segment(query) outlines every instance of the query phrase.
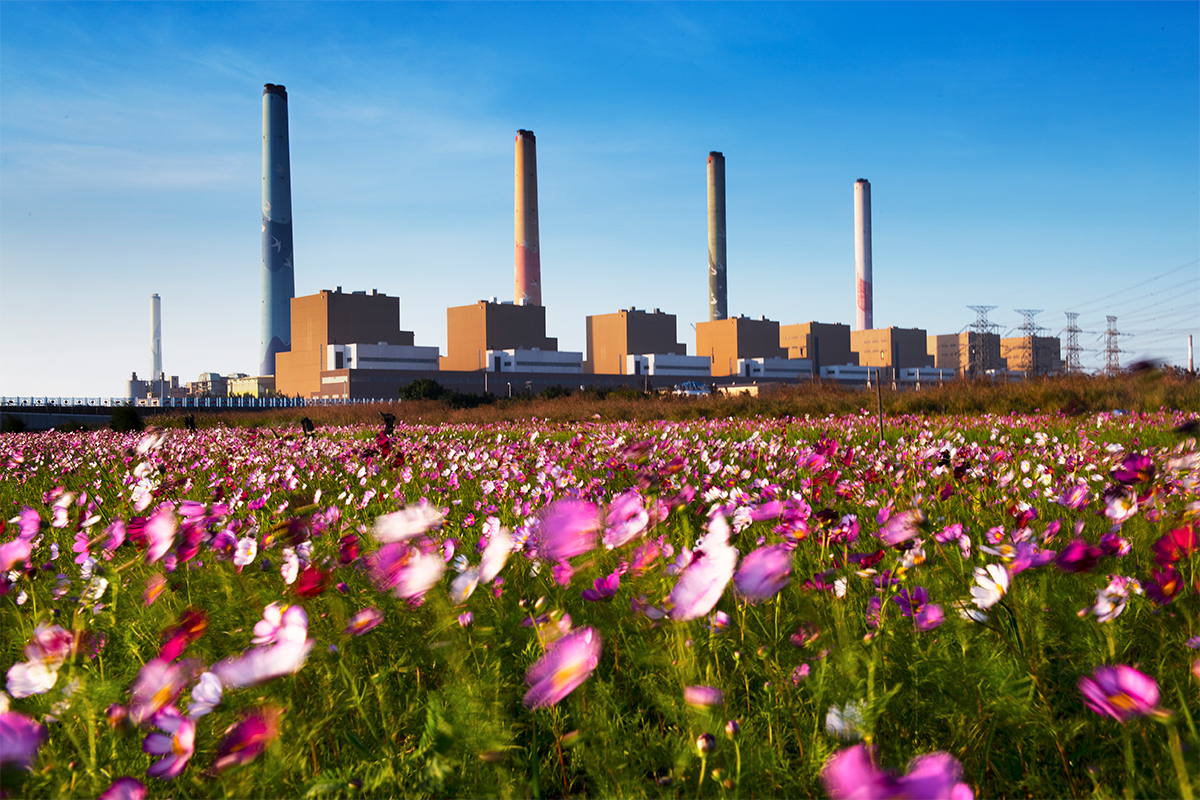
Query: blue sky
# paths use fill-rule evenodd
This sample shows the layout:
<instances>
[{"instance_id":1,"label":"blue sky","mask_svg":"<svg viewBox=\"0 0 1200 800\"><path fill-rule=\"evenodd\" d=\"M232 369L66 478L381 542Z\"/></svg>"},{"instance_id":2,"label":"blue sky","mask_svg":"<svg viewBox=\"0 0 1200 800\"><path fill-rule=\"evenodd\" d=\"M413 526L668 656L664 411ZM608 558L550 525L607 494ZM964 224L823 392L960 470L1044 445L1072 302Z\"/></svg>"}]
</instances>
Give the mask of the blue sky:
<instances>
[{"instance_id":1,"label":"blue sky","mask_svg":"<svg viewBox=\"0 0 1200 800\"><path fill-rule=\"evenodd\" d=\"M1200 334L1200 5L1193 3L703 3L365 3L4 3L0 28L0 395L119 395L130 371L150 372L150 293L163 296L164 369L186 381L204 371L253 373L259 344L262 83L282 83L289 93L297 295L335 287L377 290L402 297L402 324L422 344L446 347L445 308L512 293L512 135L521 127L537 134L543 284L549 331L562 349L583 350L585 315L656 306L678 317L679 339L695 351L691 323L707 319L705 156L722 150L727 168L729 311L786 322L854 322L853 182L863 176L873 184L875 323L955 333L975 320L967 305L988 304L1002 333L1019 326L1018 308L1044 309L1037 322L1058 335L1068 309L1080 312L1085 368L1102 366L1105 314L1117 315L1124 362L1147 356L1184 364L1187 333Z\"/></svg>"}]
</instances>

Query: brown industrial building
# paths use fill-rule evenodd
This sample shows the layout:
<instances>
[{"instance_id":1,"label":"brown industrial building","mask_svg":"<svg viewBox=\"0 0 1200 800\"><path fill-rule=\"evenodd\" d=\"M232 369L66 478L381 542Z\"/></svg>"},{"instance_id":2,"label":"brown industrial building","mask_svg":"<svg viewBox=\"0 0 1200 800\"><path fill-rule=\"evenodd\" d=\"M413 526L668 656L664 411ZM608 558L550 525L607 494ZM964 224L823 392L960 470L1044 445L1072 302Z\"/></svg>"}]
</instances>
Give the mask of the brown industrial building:
<instances>
[{"instance_id":1,"label":"brown industrial building","mask_svg":"<svg viewBox=\"0 0 1200 800\"><path fill-rule=\"evenodd\" d=\"M447 355L441 359L440 368L444 370L465 371L481 370L485 368L483 361L488 350L522 349L552 351L557 351L557 339L546 337L546 308L539 305L520 305L481 300L472 305L447 308Z\"/></svg>"},{"instance_id":2,"label":"brown industrial building","mask_svg":"<svg viewBox=\"0 0 1200 800\"><path fill-rule=\"evenodd\" d=\"M1020 371L1030 375L1041 375L1052 374L1063 370L1064 364L1060 354L1060 340L1056 337L1025 336L1027 337L1005 338L1000 339L1000 354L1010 370Z\"/></svg>"},{"instance_id":3,"label":"brown industrial building","mask_svg":"<svg viewBox=\"0 0 1200 800\"><path fill-rule=\"evenodd\" d=\"M276 354L275 387L279 395L307 397L322 390L321 372L335 367L326 363L328 344L379 343L413 346L415 333L399 329L400 308L399 298L373 292L343 293L339 287L334 291L322 290L315 295L291 298L291 351Z\"/></svg>"},{"instance_id":4,"label":"brown industrial building","mask_svg":"<svg viewBox=\"0 0 1200 800\"><path fill-rule=\"evenodd\" d=\"M676 342L676 315L661 313L657 308L651 313L631 307L612 314L588 316L586 320L586 348L583 373L627 374L627 355L660 354L687 355L686 344Z\"/></svg>"},{"instance_id":5,"label":"brown industrial building","mask_svg":"<svg viewBox=\"0 0 1200 800\"><path fill-rule=\"evenodd\" d=\"M787 359L811 359L813 374L819 375L820 366L839 365L859 365L859 354L853 351L851 345L851 331L850 326L834 323L811 322L779 326L780 346L787 349Z\"/></svg>"},{"instance_id":6,"label":"brown industrial building","mask_svg":"<svg viewBox=\"0 0 1200 800\"><path fill-rule=\"evenodd\" d=\"M965 378L981 376L992 370L1007 369L1007 363L1001 354L1000 337L996 334L968 331L956 334L934 335L927 337L927 348L933 353L936 367L955 370L958 377Z\"/></svg>"},{"instance_id":7,"label":"brown industrial building","mask_svg":"<svg viewBox=\"0 0 1200 800\"><path fill-rule=\"evenodd\" d=\"M720 320L697 323L695 327L697 347L696 355L709 357L711 361L712 376L738 375L738 360L746 358L787 358L788 350L780 345L779 323L762 318L756 319L741 316Z\"/></svg>"},{"instance_id":8,"label":"brown industrial building","mask_svg":"<svg viewBox=\"0 0 1200 800\"><path fill-rule=\"evenodd\" d=\"M871 329L851 332L851 342L853 349L858 355L859 366L882 367L896 369L931 367L935 365L935 358L927 352L927 332L917 328L909 329L891 327L883 329Z\"/></svg>"}]
</instances>

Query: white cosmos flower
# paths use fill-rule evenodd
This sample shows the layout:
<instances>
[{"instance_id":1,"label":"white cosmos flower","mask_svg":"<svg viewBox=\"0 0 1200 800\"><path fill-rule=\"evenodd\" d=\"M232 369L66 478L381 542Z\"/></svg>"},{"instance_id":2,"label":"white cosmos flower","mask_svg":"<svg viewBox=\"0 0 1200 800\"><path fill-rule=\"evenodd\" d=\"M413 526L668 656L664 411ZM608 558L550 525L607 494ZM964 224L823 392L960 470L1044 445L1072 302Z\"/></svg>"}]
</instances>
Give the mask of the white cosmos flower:
<instances>
[{"instance_id":1,"label":"white cosmos flower","mask_svg":"<svg viewBox=\"0 0 1200 800\"><path fill-rule=\"evenodd\" d=\"M469 568L456 577L450 587L449 594L451 602L457 605L464 603L473 592L478 584L480 576L478 570L474 568Z\"/></svg>"},{"instance_id":2,"label":"white cosmos flower","mask_svg":"<svg viewBox=\"0 0 1200 800\"><path fill-rule=\"evenodd\" d=\"M1009 576L1005 566L998 564L989 564L986 568L978 567L974 569L976 586L971 587L972 602L979 608L985 610L990 608L1000 601L1009 588Z\"/></svg>"},{"instance_id":3,"label":"white cosmos flower","mask_svg":"<svg viewBox=\"0 0 1200 800\"><path fill-rule=\"evenodd\" d=\"M207 714L223 701L223 687L220 679L213 672L205 672L200 677L199 682L193 689L191 695L192 701L188 706L188 715L193 719Z\"/></svg>"},{"instance_id":4,"label":"white cosmos flower","mask_svg":"<svg viewBox=\"0 0 1200 800\"><path fill-rule=\"evenodd\" d=\"M234 564L239 567L247 565L253 562L257 554L257 542L255 538L251 537L244 537L238 541L233 558Z\"/></svg>"},{"instance_id":5,"label":"white cosmos flower","mask_svg":"<svg viewBox=\"0 0 1200 800\"><path fill-rule=\"evenodd\" d=\"M284 548L281 553L281 574L284 581L285 585L290 585L297 579L299 567L299 559L294 549L290 548Z\"/></svg>"},{"instance_id":6,"label":"white cosmos flower","mask_svg":"<svg viewBox=\"0 0 1200 800\"><path fill-rule=\"evenodd\" d=\"M422 534L431 529L440 526L444 520L441 511L425 501L417 505L407 507L395 512L377 517L372 530L373 538L382 543L403 542Z\"/></svg>"}]
</instances>

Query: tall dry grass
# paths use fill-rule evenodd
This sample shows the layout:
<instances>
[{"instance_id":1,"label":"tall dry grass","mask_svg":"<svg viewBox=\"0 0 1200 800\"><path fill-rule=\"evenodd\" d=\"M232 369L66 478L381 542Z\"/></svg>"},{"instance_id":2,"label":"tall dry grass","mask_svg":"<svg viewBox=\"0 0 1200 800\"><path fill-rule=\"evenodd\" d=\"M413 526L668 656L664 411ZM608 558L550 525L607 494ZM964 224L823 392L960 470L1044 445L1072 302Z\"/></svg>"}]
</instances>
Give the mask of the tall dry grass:
<instances>
[{"instance_id":1,"label":"tall dry grass","mask_svg":"<svg viewBox=\"0 0 1200 800\"><path fill-rule=\"evenodd\" d=\"M747 417L792 417L838 415L877 411L877 391L842 387L825 383L790 386L766 397L723 397L692 398L622 392L602 396L587 391L563 398L500 398L493 404L471 409L454 409L441 401L397 401L372 404L267 410L259 412L193 412L198 427L219 424L268 427L295 426L306 416L319 426L379 424L381 413L393 413L400 422L425 424L488 423L537 417L555 422L607 421ZM1041 378L1018 382L958 381L923 386L920 390L884 388L881 395L885 415L953 415L958 414L1060 412L1070 416L1118 409L1145 412L1166 409L1200 412L1200 379L1187 373L1154 371L1113 377L1078 376ZM173 427L183 426L184 411L156 417L153 422Z\"/></svg>"}]
</instances>

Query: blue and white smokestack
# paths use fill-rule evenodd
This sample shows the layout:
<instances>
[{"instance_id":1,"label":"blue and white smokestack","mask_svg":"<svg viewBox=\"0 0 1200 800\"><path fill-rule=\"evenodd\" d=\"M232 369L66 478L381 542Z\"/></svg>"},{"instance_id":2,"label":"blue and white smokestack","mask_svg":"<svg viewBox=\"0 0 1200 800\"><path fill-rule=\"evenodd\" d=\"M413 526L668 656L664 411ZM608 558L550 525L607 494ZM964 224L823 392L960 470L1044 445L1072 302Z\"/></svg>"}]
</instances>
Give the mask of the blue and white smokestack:
<instances>
[{"instance_id":1,"label":"blue and white smokestack","mask_svg":"<svg viewBox=\"0 0 1200 800\"><path fill-rule=\"evenodd\" d=\"M263 143L262 158L263 174L262 207L262 306L260 360L260 375L275 375L275 354L290 351L290 300L295 296L291 202L290 161L286 88L281 85L265 84L263 95Z\"/></svg>"}]
</instances>

